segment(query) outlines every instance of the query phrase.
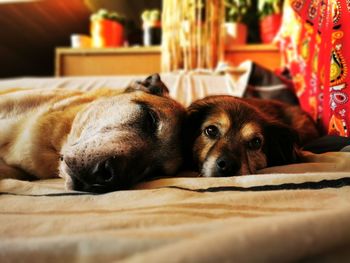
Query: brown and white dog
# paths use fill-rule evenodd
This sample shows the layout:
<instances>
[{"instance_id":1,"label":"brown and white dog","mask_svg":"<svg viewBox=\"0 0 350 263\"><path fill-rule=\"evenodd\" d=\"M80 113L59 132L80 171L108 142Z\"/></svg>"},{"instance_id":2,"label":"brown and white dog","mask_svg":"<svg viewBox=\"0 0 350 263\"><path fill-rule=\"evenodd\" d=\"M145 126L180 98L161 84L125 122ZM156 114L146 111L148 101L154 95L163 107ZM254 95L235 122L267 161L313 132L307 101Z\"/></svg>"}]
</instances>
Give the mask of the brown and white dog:
<instances>
[{"instance_id":1,"label":"brown and white dog","mask_svg":"<svg viewBox=\"0 0 350 263\"><path fill-rule=\"evenodd\" d=\"M51 178L59 176L66 179L66 184L69 189L96 192L104 192L128 188L141 180L154 176L164 175L169 176L175 173L182 163L181 136L181 126L186 110L178 103L168 96L168 90L156 73L142 82L136 82L123 92L109 89L100 89L95 91L85 92L74 90L13 89L0 91L0 178L37 179Z\"/></svg>"},{"instance_id":2,"label":"brown and white dog","mask_svg":"<svg viewBox=\"0 0 350 263\"><path fill-rule=\"evenodd\" d=\"M185 133L188 141L186 144L187 148L186 152L191 168L197 170L202 176L209 177L243 175L255 173L259 170L268 167L298 162L300 157L298 147L306 142L319 136L317 129L312 119L297 106L289 105L278 101L255 99L244 99L224 95L220 96L210 96L194 102L189 106L185 126Z\"/></svg>"}]
</instances>

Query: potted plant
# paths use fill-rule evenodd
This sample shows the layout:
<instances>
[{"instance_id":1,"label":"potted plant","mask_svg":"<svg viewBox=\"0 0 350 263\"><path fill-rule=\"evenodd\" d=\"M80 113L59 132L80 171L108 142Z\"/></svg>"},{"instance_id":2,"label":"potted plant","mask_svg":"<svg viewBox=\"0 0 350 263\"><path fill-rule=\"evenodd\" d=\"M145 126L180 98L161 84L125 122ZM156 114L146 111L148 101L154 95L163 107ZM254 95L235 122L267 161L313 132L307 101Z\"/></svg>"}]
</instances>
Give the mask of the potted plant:
<instances>
[{"instance_id":1,"label":"potted plant","mask_svg":"<svg viewBox=\"0 0 350 263\"><path fill-rule=\"evenodd\" d=\"M247 40L247 27L246 23L248 14L248 11L251 6L251 0L225 0L225 33L226 31L225 44L226 48L228 48L232 45L241 44L245 44Z\"/></svg>"},{"instance_id":2,"label":"potted plant","mask_svg":"<svg viewBox=\"0 0 350 263\"><path fill-rule=\"evenodd\" d=\"M263 43L271 43L279 30L281 25L282 17L282 8L283 0L258 0L258 11L260 18L260 33L261 39Z\"/></svg>"},{"instance_id":3,"label":"potted plant","mask_svg":"<svg viewBox=\"0 0 350 263\"><path fill-rule=\"evenodd\" d=\"M91 21L91 26L90 28L92 40L92 47L111 47L122 46L124 42L124 26L125 18L121 15L116 12L111 12L105 9L100 9L99 11L91 15L90 19Z\"/></svg>"},{"instance_id":4,"label":"potted plant","mask_svg":"<svg viewBox=\"0 0 350 263\"><path fill-rule=\"evenodd\" d=\"M158 45L161 43L161 17L160 12L157 8L152 10L144 10L141 15L141 17L143 25L143 43L145 46Z\"/></svg>"}]
</instances>

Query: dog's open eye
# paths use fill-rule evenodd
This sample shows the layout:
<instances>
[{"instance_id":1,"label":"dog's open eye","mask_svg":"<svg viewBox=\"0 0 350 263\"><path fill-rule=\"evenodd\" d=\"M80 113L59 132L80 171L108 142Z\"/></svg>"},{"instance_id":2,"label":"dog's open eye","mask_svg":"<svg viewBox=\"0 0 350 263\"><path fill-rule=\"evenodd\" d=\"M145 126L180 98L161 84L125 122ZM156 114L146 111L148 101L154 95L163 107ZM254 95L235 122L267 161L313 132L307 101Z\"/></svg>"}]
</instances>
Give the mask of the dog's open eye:
<instances>
[{"instance_id":1,"label":"dog's open eye","mask_svg":"<svg viewBox=\"0 0 350 263\"><path fill-rule=\"evenodd\" d=\"M257 150L261 148L262 144L262 139L258 137L255 137L249 141L248 144L249 149L253 150Z\"/></svg>"},{"instance_id":2,"label":"dog's open eye","mask_svg":"<svg viewBox=\"0 0 350 263\"><path fill-rule=\"evenodd\" d=\"M212 125L209 126L204 129L204 133L208 138L212 139L216 139L219 135L219 130L216 126Z\"/></svg>"}]
</instances>

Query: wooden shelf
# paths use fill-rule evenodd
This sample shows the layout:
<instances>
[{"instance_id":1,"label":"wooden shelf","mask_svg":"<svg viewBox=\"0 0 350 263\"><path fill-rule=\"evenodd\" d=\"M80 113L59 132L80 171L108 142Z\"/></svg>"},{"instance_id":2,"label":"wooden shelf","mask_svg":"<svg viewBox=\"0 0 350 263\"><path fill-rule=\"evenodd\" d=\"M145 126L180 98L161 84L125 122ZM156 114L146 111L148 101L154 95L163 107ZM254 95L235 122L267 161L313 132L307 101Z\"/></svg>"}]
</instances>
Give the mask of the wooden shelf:
<instances>
[{"instance_id":1,"label":"wooden shelf","mask_svg":"<svg viewBox=\"0 0 350 263\"><path fill-rule=\"evenodd\" d=\"M78 54L76 53L88 55L91 54L113 54L117 53L122 54L134 54L155 53L160 54L160 46L153 46L151 47L129 47L107 48L79 48L61 47L56 49L57 54L58 53L65 54Z\"/></svg>"},{"instance_id":2,"label":"wooden shelf","mask_svg":"<svg viewBox=\"0 0 350 263\"><path fill-rule=\"evenodd\" d=\"M234 47L230 49L225 51L225 57L231 64L236 66L246 60L251 60L271 70L275 70L276 68L280 67L281 63L281 56L278 47L274 45L256 44L251 45L239 45Z\"/></svg>"},{"instance_id":3,"label":"wooden shelf","mask_svg":"<svg viewBox=\"0 0 350 263\"><path fill-rule=\"evenodd\" d=\"M56 76L83 76L92 75L96 76L101 75L129 75L131 74L140 75L157 72L160 72L160 47L134 47L130 48L86 48L82 49L72 48L56 48L55 73Z\"/></svg>"},{"instance_id":4,"label":"wooden shelf","mask_svg":"<svg viewBox=\"0 0 350 263\"><path fill-rule=\"evenodd\" d=\"M228 52L234 52L241 51L245 52L254 51L278 51L278 47L276 45L268 44L250 44L246 45L237 45L232 47L225 51Z\"/></svg>"},{"instance_id":5,"label":"wooden shelf","mask_svg":"<svg viewBox=\"0 0 350 263\"><path fill-rule=\"evenodd\" d=\"M161 62L161 49L158 45L153 47L102 48L56 48L55 72L56 76L84 76L88 75L92 76L105 75L143 75L150 74L161 71L160 60ZM233 65L237 65L248 59L252 60L272 70L276 68L280 65L280 54L276 46L270 45L242 45L233 47L225 52L226 59Z\"/></svg>"}]
</instances>

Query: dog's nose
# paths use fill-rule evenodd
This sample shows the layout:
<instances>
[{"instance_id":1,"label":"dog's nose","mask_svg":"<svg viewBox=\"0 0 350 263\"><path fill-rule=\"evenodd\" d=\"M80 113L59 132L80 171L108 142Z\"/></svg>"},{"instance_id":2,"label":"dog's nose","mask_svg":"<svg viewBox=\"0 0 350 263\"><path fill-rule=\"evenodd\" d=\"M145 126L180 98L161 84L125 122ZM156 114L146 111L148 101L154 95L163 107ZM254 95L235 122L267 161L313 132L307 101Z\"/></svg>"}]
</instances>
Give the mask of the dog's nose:
<instances>
[{"instance_id":1,"label":"dog's nose","mask_svg":"<svg viewBox=\"0 0 350 263\"><path fill-rule=\"evenodd\" d=\"M234 176L238 172L241 167L241 164L231 159L226 156L222 156L218 158L216 162L216 174L219 176L224 176L222 177L229 176Z\"/></svg>"},{"instance_id":2,"label":"dog's nose","mask_svg":"<svg viewBox=\"0 0 350 263\"><path fill-rule=\"evenodd\" d=\"M96 162L92 165L87 166L80 162L74 158L70 158L66 156L61 160L65 162L68 168L68 173L71 177L73 181L73 190L80 190L92 192L105 192L114 190L118 190L127 189L131 186L132 182L132 177L128 176L132 169L125 158L118 156L108 158L101 161Z\"/></svg>"},{"instance_id":3,"label":"dog's nose","mask_svg":"<svg viewBox=\"0 0 350 263\"><path fill-rule=\"evenodd\" d=\"M89 176L91 183L96 184L106 185L118 183L119 186L121 186L125 183L126 183L124 179L123 181L124 176L120 176L123 171L123 162L124 161L119 158L113 157L111 157L103 161L99 162L93 167Z\"/></svg>"}]
</instances>

